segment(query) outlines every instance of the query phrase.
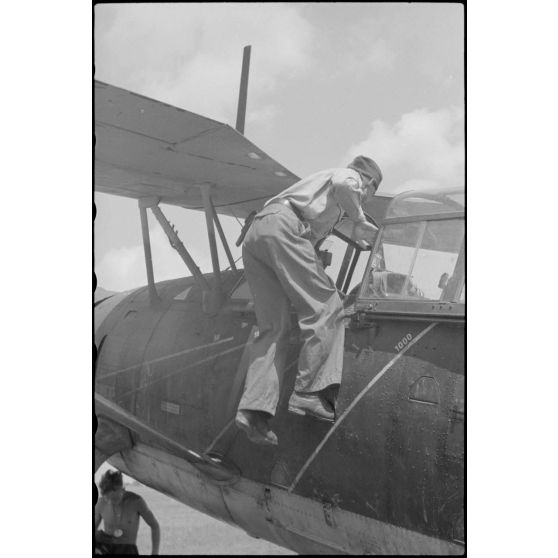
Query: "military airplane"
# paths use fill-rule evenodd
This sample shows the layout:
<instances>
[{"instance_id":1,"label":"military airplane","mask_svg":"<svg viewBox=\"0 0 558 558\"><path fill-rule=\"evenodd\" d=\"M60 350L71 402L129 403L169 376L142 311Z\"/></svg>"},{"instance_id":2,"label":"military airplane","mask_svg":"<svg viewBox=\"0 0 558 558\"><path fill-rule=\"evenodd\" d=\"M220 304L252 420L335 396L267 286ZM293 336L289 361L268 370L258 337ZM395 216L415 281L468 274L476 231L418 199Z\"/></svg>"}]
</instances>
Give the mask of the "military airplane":
<instances>
[{"instance_id":1,"label":"military airplane","mask_svg":"<svg viewBox=\"0 0 558 558\"><path fill-rule=\"evenodd\" d=\"M277 413L271 424L279 439L278 447L255 445L233 423L244 384L249 343L257 334L253 300L241 268L235 263L218 215L245 218L299 178L244 137L242 104L236 128L102 82L95 81L95 191L138 199L148 284L129 293L105 294L95 302L94 333L95 470L106 460L127 475L185 504L261 538L303 554L464 554L464 413L465 245L463 189L405 192L394 197L376 196L364 211L379 228L372 247L366 249L352 240L350 227L342 222L333 233L346 248L334 282L344 295L346 331L344 365L334 423L289 413L287 403L293 387L300 341L294 312L286 376ZM203 274L160 206L171 205L205 212L213 273ZM146 211L152 212L189 272L186 277L155 283ZM227 264L219 262L218 240L226 252Z\"/></svg>"}]
</instances>

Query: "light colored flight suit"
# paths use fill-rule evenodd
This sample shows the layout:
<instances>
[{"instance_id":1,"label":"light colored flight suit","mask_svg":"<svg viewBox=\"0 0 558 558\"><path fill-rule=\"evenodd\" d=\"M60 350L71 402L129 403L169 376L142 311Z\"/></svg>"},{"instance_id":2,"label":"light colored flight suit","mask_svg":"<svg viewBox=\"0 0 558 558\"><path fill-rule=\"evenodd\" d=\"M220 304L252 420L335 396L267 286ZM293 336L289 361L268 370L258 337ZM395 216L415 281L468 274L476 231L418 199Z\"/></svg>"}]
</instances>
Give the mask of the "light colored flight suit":
<instances>
[{"instance_id":1,"label":"light colored flight suit","mask_svg":"<svg viewBox=\"0 0 558 558\"><path fill-rule=\"evenodd\" d=\"M334 283L324 270L313 246L328 234L344 215L356 222L366 220L360 204L364 194L361 176L351 168L324 170L298 182L268 202L256 216L244 240L243 257L246 277L254 298L259 334L250 348L249 362L244 391L238 410L263 410L274 416L280 394L289 340L291 302L297 313L303 342L298 363L298 372L294 388L296 392L316 392L341 381L344 340L343 306ZM296 212L288 204L284 205L280 200L286 200L296 207Z\"/></svg>"}]
</instances>

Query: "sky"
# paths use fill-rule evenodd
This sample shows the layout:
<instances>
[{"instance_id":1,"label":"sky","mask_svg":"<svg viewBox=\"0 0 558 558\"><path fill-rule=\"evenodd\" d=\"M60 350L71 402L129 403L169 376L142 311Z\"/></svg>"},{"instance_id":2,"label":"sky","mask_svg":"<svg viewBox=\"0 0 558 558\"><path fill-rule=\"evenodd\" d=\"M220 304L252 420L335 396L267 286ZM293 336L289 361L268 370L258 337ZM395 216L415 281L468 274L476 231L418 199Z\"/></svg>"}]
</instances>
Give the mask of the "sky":
<instances>
[{"instance_id":1,"label":"sky","mask_svg":"<svg viewBox=\"0 0 558 558\"><path fill-rule=\"evenodd\" d=\"M345 166L357 153L373 157L381 167L385 178L378 193L395 193L411 189L464 186L464 16L461 4L355 3L265 3L191 4L111 4L95 6L95 79L105 82L235 126L243 46L252 45L245 135L260 148L300 177L325 168ZM111 290L126 290L147 284L139 216L136 201L103 194L96 194L95 269L99 286ZM164 211L203 272L212 270L202 213L162 205ZM156 282L189 274L151 214L149 222ZM240 225L232 218L221 218L230 243L238 236ZM232 246L235 259L241 251Z\"/></svg>"}]
</instances>

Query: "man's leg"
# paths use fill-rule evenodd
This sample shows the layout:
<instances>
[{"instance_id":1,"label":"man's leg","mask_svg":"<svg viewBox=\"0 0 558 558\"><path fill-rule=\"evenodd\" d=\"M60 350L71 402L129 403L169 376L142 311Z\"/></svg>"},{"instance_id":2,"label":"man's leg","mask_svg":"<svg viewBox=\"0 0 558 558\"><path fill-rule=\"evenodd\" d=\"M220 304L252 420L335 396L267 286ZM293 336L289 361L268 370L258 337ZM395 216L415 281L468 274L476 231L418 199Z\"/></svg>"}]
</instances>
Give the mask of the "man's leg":
<instances>
[{"instance_id":1,"label":"man's leg","mask_svg":"<svg viewBox=\"0 0 558 558\"><path fill-rule=\"evenodd\" d=\"M287 210L273 224L273 230L266 236L265 249L258 249L258 255L275 273L284 291L296 309L303 340L303 345L299 359L299 370L295 385L295 391L301 393L319 392L332 385L340 384L342 372L344 336L343 309L342 302L332 281L327 275L318 259L311 242L302 235L303 226L294 215Z\"/></svg>"},{"instance_id":2,"label":"man's leg","mask_svg":"<svg viewBox=\"0 0 558 558\"><path fill-rule=\"evenodd\" d=\"M252 442L277 446L277 436L270 430L268 421L275 413L282 385L290 326L290 305L272 269L249 252L244 245L243 254L246 277L253 295L259 332L257 337L249 348L249 362L244 389L235 420L238 427L244 430Z\"/></svg>"},{"instance_id":3,"label":"man's leg","mask_svg":"<svg viewBox=\"0 0 558 558\"><path fill-rule=\"evenodd\" d=\"M316 274L301 275L299 266L292 266L289 270L291 284L293 288L292 299L299 314L299 324L303 339L303 345L299 356L298 371L293 393L289 401L289 410L295 413L314 416L326 420L335 420L335 403L342 374L345 328L342 302L332 282L317 261L318 270Z\"/></svg>"},{"instance_id":4,"label":"man's leg","mask_svg":"<svg viewBox=\"0 0 558 558\"><path fill-rule=\"evenodd\" d=\"M239 410L251 410L262 411L274 416L279 399L288 347L288 339L290 328L290 307L288 299L272 269L244 248L243 257L246 277L254 298L259 334L250 348L250 356L244 392L238 407Z\"/></svg>"}]
</instances>

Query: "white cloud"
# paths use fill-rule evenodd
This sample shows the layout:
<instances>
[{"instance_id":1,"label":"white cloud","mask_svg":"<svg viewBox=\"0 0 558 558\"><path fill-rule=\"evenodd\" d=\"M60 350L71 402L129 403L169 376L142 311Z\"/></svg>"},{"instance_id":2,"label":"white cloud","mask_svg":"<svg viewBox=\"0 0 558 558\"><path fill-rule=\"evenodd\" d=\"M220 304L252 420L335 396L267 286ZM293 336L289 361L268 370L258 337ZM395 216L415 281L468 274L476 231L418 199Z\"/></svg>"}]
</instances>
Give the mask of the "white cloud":
<instances>
[{"instance_id":1,"label":"white cloud","mask_svg":"<svg viewBox=\"0 0 558 558\"><path fill-rule=\"evenodd\" d=\"M98 285L105 289L115 291L124 291L147 285L147 279L143 243L133 246L109 249L101 259L96 262L95 269ZM212 272L212 263L208 245L204 214L201 212L165 207L166 216L174 222L179 236L202 273ZM172 248L166 235L158 223L153 220L149 226L149 232L155 282L176 278L191 276L190 272L177 252ZM220 220L234 259L241 255L241 250L234 245L240 227L234 218L221 215ZM221 270L227 268L229 264L219 239L217 243ZM182 212L179 220L175 219Z\"/></svg>"},{"instance_id":2,"label":"white cloud","mask_svg":"<svg viewBox=\"0 0 558 558\"><path fill-rule=\"evenodd\" d=\"M291 77L305 68L309 61L314 28L299 14L299 7L286 4L240 4L132 4L116 6L96 6L96 78L222 121L234 123L236 111L243 47L249 44L253 45L249 83L249 102L253 111L265 104L266 95L273 93L280 80Z\"/></svg>"},{"instance_id":3,"label":"white cloud","mask_svg":"<svg viewBox=\"0 0 558 558\"><path fill-rule=\"evenodd\" d=\"M374 120L367 138L350 147L342 161L345 161L359 154L368 155L377 161L385 178L380 190L387 192L395 192L410 189L422 189L440 187L458 187L464 185L464 112L462 108L452 107L433 111L418 109L403 115L397 123L391 125L381 120Z\"/></svg>"},{"instance_id":4,"label":"white cloud","mask_svg":"<svg viewBox=\"0 0 558 558\"><path fill-rule=\"evenodd\" d=\"M95 267L98 285L108 290L121 291L136 288L147 284L147 278L143 245L110 249ZM180 277L189 276L190 272L178 254L171 246L165 234L159 226L155 225L150 231L150 240L154 271L155 282ZM191 245L187 248L198 265L204 271L210 271L210 258L199 249L193 250Z\"/></svg>"},{"instance_id":5,"label":"white cloud","mask_svg":"<svg viewBox=\"0 0 558 558\"><path fill-rule=\"evenodd\" d=\"M134 288L146 283L145 274L145 267L141 258L139 250L135 247L125 247L109 250L102 259L95 267L95 271L97 278L97 284L101 287L108 290L121 291L130 288Z\"/></svg>"}]
</instances>

